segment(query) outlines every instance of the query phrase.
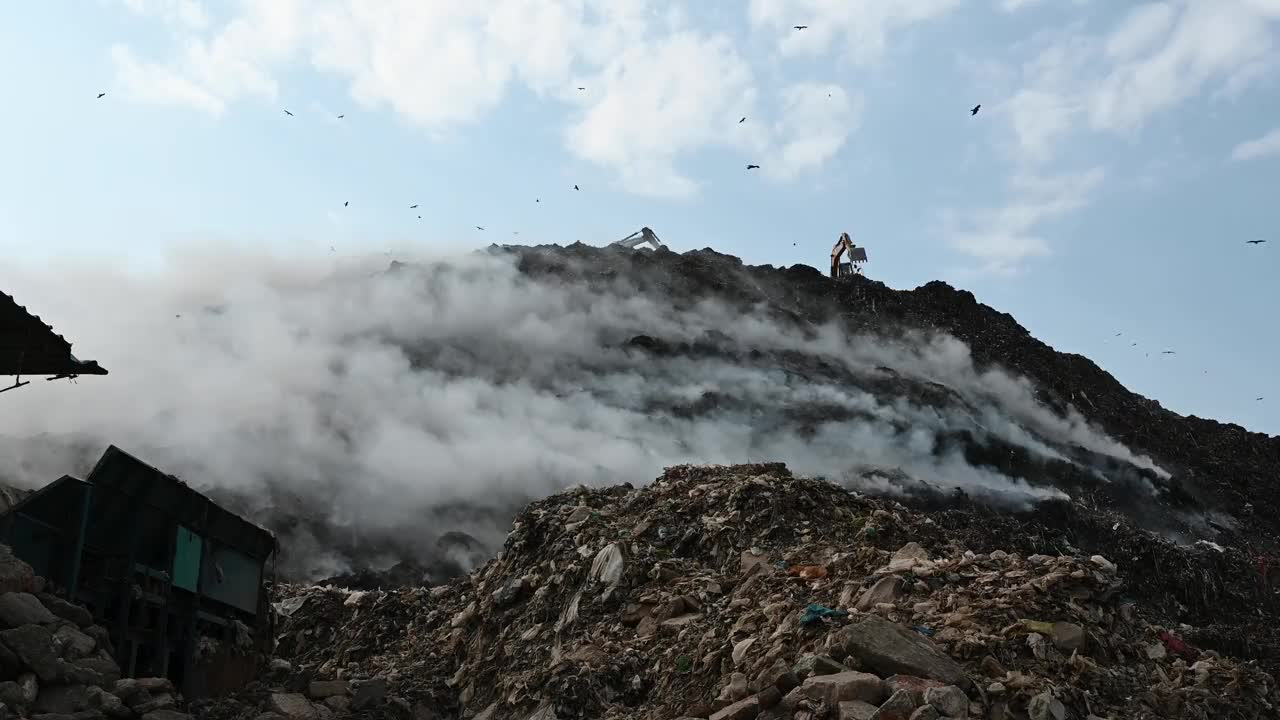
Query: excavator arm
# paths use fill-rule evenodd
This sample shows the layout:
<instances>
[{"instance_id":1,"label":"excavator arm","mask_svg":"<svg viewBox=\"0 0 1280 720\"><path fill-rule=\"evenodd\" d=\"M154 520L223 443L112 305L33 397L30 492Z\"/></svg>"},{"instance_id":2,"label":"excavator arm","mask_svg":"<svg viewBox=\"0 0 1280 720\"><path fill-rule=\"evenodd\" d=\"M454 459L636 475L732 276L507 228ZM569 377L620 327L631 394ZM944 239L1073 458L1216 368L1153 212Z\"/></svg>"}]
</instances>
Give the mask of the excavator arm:
<instances>
[{"instance_id":1,"label":"excavator arm","mask_svg":"<svg viewBox=\"0 0 1280 720\"><path fill-rule=\"evenodd\" d=\"M643 244L648 243L655 250L665 247L662 242L651 229L644 226L641 230L613 243L612 244L634 249Z\"/></svg>"},{"instance_id":2,"label":"excavator arm","mask_svg":"<svg viewBox=\"0 0 1280 720\"><path fill-rule=\"evenodd\" d=\"M854 245L848 233L842 233L833 247L831 253L830 277L834 279L843 275L860 272L862 263L866 262L867 257L865 248L861 248ZM842 266L841 257L847 254L849 262Z\"/></svg>"}]
</instances>

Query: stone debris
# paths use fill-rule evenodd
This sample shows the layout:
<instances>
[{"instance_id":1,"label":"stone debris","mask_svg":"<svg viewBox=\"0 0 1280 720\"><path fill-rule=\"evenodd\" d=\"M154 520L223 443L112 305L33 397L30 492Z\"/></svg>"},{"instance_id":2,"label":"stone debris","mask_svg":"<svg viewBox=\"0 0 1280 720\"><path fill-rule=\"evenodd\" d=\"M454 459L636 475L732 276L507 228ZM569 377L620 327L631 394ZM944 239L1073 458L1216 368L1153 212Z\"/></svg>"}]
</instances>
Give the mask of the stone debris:
<instances>
[{"instance_id":1,"label":"stone debris","mask_svg":"<svg viewBox=\"0 0 1280 720\"><path fill-rule=\"evenodd\" d=\"M168 679L160 678L124 679L108 645L106 630L92 624L92 615L85 609L43 592L45 582L5 546L0 544L0 628L0 689L1 717L31 718L35 720L102 720L109 717L118 720L191 720L191 716L180 711L184 701Z\"/></svg>"},{"instance_id":2,"label":"stone debris","mask_svg":"<svg viewBox=\"0 0 1280 720\"><path fill-rule=\"evenodd\" d=\"M332 586L275 586L280 618L275 658L260 683L228 698L193 704L193 713L208 720L257 720L264 712L299 720L371 714L400 720L473 719L930 720L935 718L1025 720L1277 717L1280 697L1275 681L1259 661L1192 643L1199 630L1164 610L1150 577L1131 557L1184 552L1153 536L1129 536L1124 554L1034 546L1034 525L1009 530L983 516L922 512L898 503L856 495L823 480L794 477L781 465L675 466L648 487L575 488L532 504L517 518L500 554L470 575L442 586L356 593Z\"/></svg>"}]
</instances>

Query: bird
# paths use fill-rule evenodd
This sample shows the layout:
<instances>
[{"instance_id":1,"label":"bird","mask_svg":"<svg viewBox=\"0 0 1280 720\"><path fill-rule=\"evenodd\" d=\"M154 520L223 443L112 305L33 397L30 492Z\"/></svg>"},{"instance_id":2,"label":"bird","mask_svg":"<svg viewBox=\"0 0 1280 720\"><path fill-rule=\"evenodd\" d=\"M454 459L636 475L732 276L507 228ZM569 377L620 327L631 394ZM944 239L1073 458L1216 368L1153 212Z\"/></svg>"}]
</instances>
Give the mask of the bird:
<instances>
[{"instance_id":1,"label":"bird","mask_svg":"<svg viewBox=\"0 0 1280 720\"><path fill-rule=\"evenodd\" d=\"M581 190L580 189L579 187L576 183L574 186L575 191Z\"/></svg>"},{"instance_id":2,"label":"bird","mask_svg":"<svg viewBox=\"0 0 1280 720\"><path fill-rule=\"evenodd\" d=\"M287 109L283 111L286 115L293 116L293 113L289 111Z\"/></svg>"},{"instance_id":3,"label":"bird","mask_svg":"<svg viewBox=\"0 0 1280 720\"><path fill-rule=\"evenodd\" d=\"M971 116L976 115L979 111L981 107L981 103L973 107L970 112L971 112Z\"/></svg>"},{"instance_id":4,"label":"bird","mask_svg":"<svg viewBox=\"0 0 1280 720\"><path fill-rule=\"evenodd\" d=\"M330 249L331 252L336 252L336 250L334 246L331 246Z\"/></svg>"},{"instance_id":5,"label":"bird","mask_svg":"<svg viewBox=\"0 0 1280 720\"><path fill-rule=\"evenodd\" d=\"M755 169L757 169L761 166L754 164L748 164L747 167L748 170Z\"/></svg>"},{"instance_id":6,"label":"bird","mask_svg":"<svg viewBox=\"0 0 1280 720\"><path fill-rule=\"evenodd\" d=\"M419 215L416 217L420 220L423 218L421 217L423 216Z\"/></svg>"},{"instance_id":7,"label":"bird","mask_svg":"<svg viewBox=\"0 0 1280 720\"><path fill-rule=\"evenodd\" d=\"M349 201L344 201L344 207L347 207L349 205Z\"/></svg>"},{"instance_id":8,"label":"bird","mask_svg":"<svg viewBox=\"0 0 1280 720\"><path fill-rule=\"evenodd\" d=\"M477 230L483 231L484 229L483 227L476 225L478 226L475 226Z\"/></svg>"},{"instance_id":9,"label":"bird","mask_svg":"<svg viewBox=\"0 0 1280 720\"><path fill-rule=\"evenodd\" d=\"M1114 337L1120 337L1122 334L1122 332L1117 332Z\"/></svg>"},{"instance_id":10,"label":"bird","mask_svg":"<svg viewBox=\"0 0 1280 720\"><path fill-rule=\"evenodd\" d=\"M1162 354L1176 354L1176 352L1174 351L1165 350L1167 351L1162 351Z\"/></svg>"},{"instance_id":11,"label":"bird","mask_svg":"<svg viewBox=\"0 0 1280 720\"><path fill-rule=\"evenodd\" d=\"M747 119L744 115L739 121L739 124L742 124Z\"/></svg>"},{"instance_id":12,"label":"bird","mask_svg":"<svg viewBox=\"0 0 1280 720\"><path fill-rule=\"evenodd\" d=\"M106 94L105 92L102 92L97 95L97 99L99 99L103 98Z\"/></svg>"},{"instance_id":13,"label":"bird","mask_svg":"<svg viewBox=\"0 0 1280 720\"><path fill-rule=\"evenodd\" d=\"M415 209L419 207L419 204L414 204L408 207L411 209Z\"/></svg>"},{"instance_id":14,"label":"bird","mask_svg":"<svg viewBox=\"0 0 1280 720\"><path fill-rule=\"evenodd\" d=\"M1131 347L1136 346L1137 346L1138 343L1137 342L1133 342L1132 344L1131 342Z\"/></svg>"},{"instance_id":15,"label":"bird","mask_svg":"<svg viewBox=\"0 0 1280 720\"><path fill-rule=\"evenodd\" d=\"M584 87L578 87L577 89L580 91L584 91L587 89Z\"/></svg>"},{"instance_id":16,"label":"bird","mask_svg":"<svg viewBox=\"0 0 1280 720\"><path fill-rule=\"evenodd\" d=\"M792 27L796 30L803 30L808 28L808 26L806 25L796 25Z\"/></svg>"},{"instance_id":17,"label":"bird","mask_svg":"<svg viewBox=\"0 0 1280 720\"><path fill-rule=\"evenodd\" d=\"M1256 398L1256 401L1261 401L1265 398L1263 397L1260 397Z\"/></svg>"},{"instance_id":18,"label":"bird","mask_svg":"<svg viewBox=\"0 0 1280 720\"><path fill-rule=\"evenodd\" d=\"M1263 239L1265 240L1254 240L1246 241L1246 244L1262 244L1267 242L1267 240Z\"/></svg>"}]
</instances>

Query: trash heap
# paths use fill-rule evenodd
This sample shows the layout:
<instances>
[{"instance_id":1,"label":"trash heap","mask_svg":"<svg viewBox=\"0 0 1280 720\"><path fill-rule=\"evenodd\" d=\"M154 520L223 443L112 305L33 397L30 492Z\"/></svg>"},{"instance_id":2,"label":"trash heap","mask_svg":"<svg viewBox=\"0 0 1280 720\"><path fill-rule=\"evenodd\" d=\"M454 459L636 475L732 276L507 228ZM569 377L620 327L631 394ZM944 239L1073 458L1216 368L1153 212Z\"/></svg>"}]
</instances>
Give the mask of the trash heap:
<instances>
[{"instance_id":1,"label":"trash heap","mask_svg":"<svg viewBox=\"0 0 1280 720\"><path fill-rule=\"evenodd\" d=\"M388 717L547 720L554 718L870 720L1136 718L1259 718L1280 716L1280 696L1275 681L1255 660L1240 660L1187 641L1194 628L1183 627L1127 584L1125 558L1066 553L1025 555L1001 550L973 551L932 518L892 501L858 496L822 480L793 477L784 466L759 464L728 467L679 466L646 488L573 489L534 503L519 516L501 554L470 576L441 587L367 592L292 586L276 589L282 618L272 679L199 715L255 717L264 710L301 720L376 711Z\"/></svg>"},{"instance_id":2,"label":"trash heap","mask_svg":"<svg viewBox=\"0 0 1280 720\"><path fill-rule=\"evenodd\" d=\"M34 574L31 567L13 555L10 547L0 544L0 717L40 720L99 720L103 718L157 720L189 720L190 716L178 711L183 701L170 680L163 678L122 679L106 630L93 624L93 618L86 609L44 592L45 580Z\"/></svg>"}]
</instances>

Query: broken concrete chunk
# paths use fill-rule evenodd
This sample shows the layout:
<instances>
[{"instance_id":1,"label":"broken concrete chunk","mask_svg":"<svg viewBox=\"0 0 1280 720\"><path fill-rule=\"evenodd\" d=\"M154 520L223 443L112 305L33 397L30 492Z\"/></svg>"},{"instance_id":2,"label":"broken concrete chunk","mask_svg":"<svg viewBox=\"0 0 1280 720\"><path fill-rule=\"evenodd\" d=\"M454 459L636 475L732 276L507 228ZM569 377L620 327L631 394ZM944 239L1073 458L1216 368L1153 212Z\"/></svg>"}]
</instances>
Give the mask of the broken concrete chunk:
<instances>
[{"instance_id":1,"label":"broken concrete chunk","mask_svg":"<svg viewBox=\"0 0 1280 720\"><path fill-rule=\"evenodd\" d=\"M710 720L753 720L759 716L760 712L759 700L755 695L735 703L716 712L710 716Z\"/></svg>"},{"instance_id":2,"label":"broken concrete chunk","mask_svg":"<svg viewBox=\"0 0 1280 720\"><path fill-rule=\"evenodd\" d=\"M847 667L826 656L814 655L807 655L799 660L793 668L793 672L798 679L802 681L813 676L833 674L848 671Z\"/></svg>"},{"instance_id":3,"label":"broken concrete chunk","mask_svg":"<svg viewBox=\"0 0 1280 720\"><path fill-rule=\"evenodd\" d=\"M319 714L314 705L301 694L289 693L273 693L270 697L268 705L270 710L292 720L319 720Z\"/></svg>"},{"instance_id":4,"label":"broken concrete chunk","mask_svg":"<svg viewBox=\"0 0 1280 720\"><path fill-rule=\"evenodd\" d=\"M838 708L838 720L869 720L874 716L878 709L876 705L861 701L848 701L839 703Z\"/></svg>"},{"instance_id":5,"label":"broken concrete chunk","mask_svg":"<svg viewBox=\"0 0 1280 720\"><path fill-rule=\"evenodd\" d=\"M840 702L858 700L877 705L884 701L887 693L882 680L875 675L854 671L847 671L840 673L810 677L803 682L801 686L805 694L812 699L824 701L833 707Z\"/></svg>"},{"instance_id":6,"label":"broken concrete chunk","mask_svg":"<svg viewBox=\"0 0 1280 720\"><path fill-rule=\"evenodd\" d=\"M0 596L0 623L6 628L14 628L32 624L46 624L55 622L57 617L44 606L34 595L24 592L7 592Z\"/></svg>"},{"instance_id":7,"label":"broken concrete chunk","mask_svg":"<svg viewBox=\"0 0 1280 720\"><path fill-rule=\"evenodd\" d=\"M865 591L858 599L853 607L860 612L866 612L878 605L895 603L900 596L904 581L900 576L890 575L881 578L870 588Z\"/></svg>"},{"instance_id":8,"label":"broken concrete chunk","mask_svg":"<svg viewBox=\"0 0 1280 720\"><path fill-rule=\"evenodd\" d=\"M917 706L913 701L908 693L904 691L898 691L879 707L876 713L872 716L872 720L909 720Z\"/></svg>"},{"instance_id":9,"label":"broken concrete chunk","mask_svg":"<svg viewBox=\"0 0 1280 720\"><path fill-rule=\"evenodd\" d=\"M937 709L932 706L926 705L916 709L909 717L909 720L938 720L941 716Z\"/></svg>"},{"instance_id":10,"label":"broken concrete chunk","mask_svg":"<svg viewBox=\"0 0 1280 720\"><path fill-rule=\"evenodd\" d=\"M1050 635L1055 646L1066 654L1083 647L1085 643L1085 632L1081 626L1070 622L1055 622L1052 626Z\"/></svg>"},{"instance_id":11,"label":"broken concrete chunk","mask_svg":"<svg viewBox=\"0 0 1280 720\"><path fill-rule=\"evenodd\" d=\"M52 682L58 679L61 674L62 667L56 651L52 633L46 627L39 625L23 625L25 626L0 631L0 640L28 667L35 672L41 682Z\"/></svg>"},{"instance_id":12,"label":"broken concrete chunk","mask_svg":"<svg viewBox=\"0 0 1280 720\"><path fill-rule=\"evenodd\" d=\"M1066 720L1066 707L1048 690L1032 697L1029 703L1027 709L1030 720Z\"/></svg>"},{"instance_id":13,"label":"broken concrete chunk","mask_svg":"<svg viewBox=\"0 0 1280 720\"><path fill-rule=\"evenodd\" d=\"M969 683L966 673L958 663L945 654L920 633L875 615L866 615L859 622L842 628L842 639L851 656L856 657L863 667L883 675L901 674L938 680L944 683L967 687Z\"/></svg>"},{"instance_id":14,"label":"broken concrete chunk","mask_svg":"<svg viewBox=\"0 0 1280 720\"><path fill-rule=\"evenodd\" d=\"M968 714L969 700L965 693L960 688L953 686L930 687L925 690L923 697L923 702L937 709L940 714L952 718L966 718Z\"/></svg>"}]
</instances>

